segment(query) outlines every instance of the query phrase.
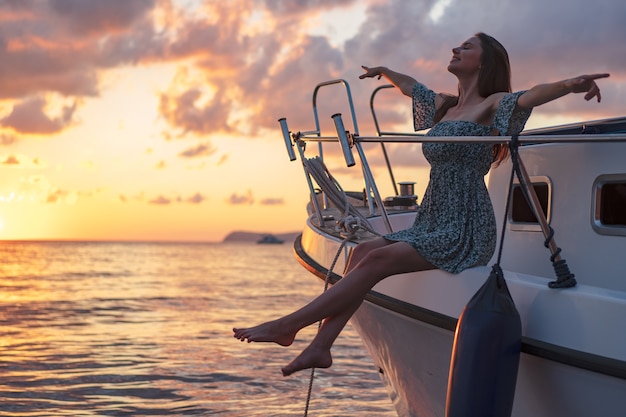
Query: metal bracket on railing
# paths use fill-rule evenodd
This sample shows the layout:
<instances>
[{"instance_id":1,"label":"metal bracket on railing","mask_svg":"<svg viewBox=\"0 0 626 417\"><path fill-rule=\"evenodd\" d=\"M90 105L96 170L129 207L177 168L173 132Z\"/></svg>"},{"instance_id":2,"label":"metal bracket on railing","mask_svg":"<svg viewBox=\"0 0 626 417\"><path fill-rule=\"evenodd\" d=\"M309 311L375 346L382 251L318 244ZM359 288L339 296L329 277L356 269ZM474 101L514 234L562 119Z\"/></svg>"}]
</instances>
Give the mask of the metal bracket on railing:
<instances>
[{"instance_id":1,"label":"metal bracket on railing","mask_svg":"<svg viewBox=\"0 0 626 417\"><path fill-rule=\"evenodd\" d=\"M341 114L336 114L332 116L335 123L338 136L348 166L353 166L355 163L351 149L351 145L356 147L361 160L364 177L367 189L371 191L378 206L385 225L389 233L393 231L382 199L378 190L366 157L361 145L358 140L358 137L346 132L341 118ZM370 214L375 214L375 208L371 199L369 199ZM352 142L347 138L350 137Z\"/></svg>"},{"instance_id":2,"label":"metal bracket on railing","mask_svg":"<svg viewBox=\"0 0 626 417\"><path fill-rule=\"evenodd\" d=\"M528 203L540 226L546 240L544 244L551 252L551 260L557 276L557 280L549 283L549 288L566 288L576 286L576 281L574 275L570 272L566 262L560 255L561 250L557 245L554 239L554 232L548 223L545 215L541 207L539 200L523 162L518 152L518 138L514 136L510 145L513 165L524 194Z\"/></svg>"},{"instance_id":3,"label":"metal bracket on railing","mask_svg":"<svg viewBox=\"0 0 626 417\"><path fill-rule=\"evenodd\" d=\"M310 193L311 202L312 202L318 222L318 226L323 226L324 222L323 215L318 202L311 177L304 164L304 157L305 159L304 151L306 147L306 142L301 139L301 133L291 133L288 128L287 122L285 118L282 118L278 120L280 124L290 161L294 161L296 158L295 154L293 150L293 146L297 147L305 174Z\"/></svg>"},{"instance_id":4,"label":"metal bracket on railing","mask_svg":"<svg viewBox=\"0 0 626 417\"><path fill-rule=\"evenodd\" d=\"M280 123L281 129L284 139L286 145L287 151L290 161L293 161L297 158L293 149L294 144L292 142L290 133L287 125L286 118L281 118L277 121Z\"/></svg>"},{"instance_id":5,"label":"metal bracket on railing","mask_svg":"<svg viewBox=\"0 0 626 417\"><path fill-rule=\"evenodd\" d=\"M346 131L341 117L341 113L337 113L332 116L337 132L340 146L342 150L347 166L350 167L355 165L355 161L352 153L351 148L354 144L354 137L347 131Z\"/></svg>"}]
</instances>

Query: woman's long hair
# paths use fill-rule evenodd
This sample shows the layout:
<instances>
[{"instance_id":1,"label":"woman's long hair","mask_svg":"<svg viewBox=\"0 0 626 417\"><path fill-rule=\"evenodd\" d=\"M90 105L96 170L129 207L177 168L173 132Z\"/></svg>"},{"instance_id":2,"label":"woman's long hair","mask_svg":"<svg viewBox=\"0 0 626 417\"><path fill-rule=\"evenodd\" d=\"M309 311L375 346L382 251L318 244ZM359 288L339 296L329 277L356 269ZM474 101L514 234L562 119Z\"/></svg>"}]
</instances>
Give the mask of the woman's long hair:
<instances>
[{"instance_id":1,"label":"woman's long hair","mask_svg":"<svg viewBox=\"0 0 626 417\"><path fill-rule=\"evenodd\" d=\"M511 92L511 72L508 54L506 50L501 43L494 38L481 32L474 35L480 40L482 49L481 62L481 67L478 77L478 86L480 97L487 97L498 92ZM437 111L435 117L435 122L441 120L449 108L455 106L458 102L459 96L450 96L444 99L441 107ZM499 165L508 155L508 146L501 144L497 144L493 146L493 162L495 166Z\"/></svg>"}]
</instances>

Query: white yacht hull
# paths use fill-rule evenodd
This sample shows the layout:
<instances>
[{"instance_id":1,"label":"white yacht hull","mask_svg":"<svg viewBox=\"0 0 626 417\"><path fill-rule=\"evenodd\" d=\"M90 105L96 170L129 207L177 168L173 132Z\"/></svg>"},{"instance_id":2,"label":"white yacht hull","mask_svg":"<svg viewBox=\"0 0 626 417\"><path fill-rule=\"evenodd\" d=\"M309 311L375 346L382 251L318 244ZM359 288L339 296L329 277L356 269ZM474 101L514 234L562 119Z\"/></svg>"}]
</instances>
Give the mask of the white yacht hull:
<instances>
[{"instance_id":1,"label":"white yacht hull","mask_svg":"<svg viewBox=\"0 0 626 417\"><path fill-rule=\"evenodd\" d=\"M453 342L454 332L407 317L370 302L366 301L353 318L352 323L360 335L375 364L381 369L381 375L399 416L404 417L444 416L449 365ZM626 412L626 380L564 364L532 354L521 353L512 417L550 417L559 416L578 417L601 416L623 416Z\"/></svg>"},{"instance_id":2,"label":"white yacht hull","mask_svg":"<svg viewBox=\"0 0 626 417\"><path fill-rule=\"evenodd\" d=\"M553 417L626 416L626 333L623 328L626 315L626 300L623 292L607 290L583 285L563 290L550 289L547 285L549 279L505 270L504 275L521 317L524 336L512 416L518 417ZM351 320L378 368L399 416L444 417L449 367L457 319L468 301L489 276L490 267L476 267L455 275L438 270L393 276L376 285ZM295 245L296 256L303 265L320 278L324 278L341 244L341 239L325 232L309 223ZM338 279L355 241L344 247L331 274L331 281ZM402 224L408 220L402 215L392 216L392 221Z\"/></svg>"},{"instance_id":3,"label":"white yacht hull","mask_svg":"<svg viewBox=\"0 0 626 417\"><path fill-rule=\"evenodd\" d=\"M510 138L514 149L519 150L516 177L522 184L509 193L512 159L490 172L488 187L499 229L506 232L499 263L520 316L522 328L522 346L512 415L516 417L626 417L626 195L626 117L523 132L519 138ZM386 210L365 154L364 144L380 142L390 175L393 168L383 145L399 142L409 144L431 141L489 142L502 137L428 137L381 132L374 113L373 100L377 91L390 85L374 90L370 102L378 137L359 136L349 88L344 79L318 84L312 96L317 130L290 132L285 118L279 120L290 159L295 160L294 146L303 164L311 199L307 224L294 246L297 259L319 278L329 277L331 284L340 278L352 247L374 236L372 230L382 234L407 228L414 221L412 193L390 197L390 202L406 207ZM490 267L476 267L454 275L438 270L392 276L378 283L368 294L352 321L380 371L399 416L444 417L449 369L457 321L465 306L490 274ZM350 205L348 198L325 173L326 167L318 166L324 141L339 144L348 167L356 165L351 148L358 150L365 187L365 199L352 195L362 209ZM318 88L341 83L346 87L355 132L346 131L340 113L333 115L337 137L321 136L316 108ZM347 244L335 229L335 219L341 223L351 217L370 223L368 232L359 231ZM551 253L559 263L560 278L568 278L570 269L578 284L571 288L552 289L547 285L556 279L554 267L549 260ZM306 143L318 144L319 155L315 158L305 157ZM556 239L549 239L550 252L543 246L551 228L556 232ZM324 199L316 191L313 179L324 192ZM558 254L557 242L563 249L562 256Z\"/></svg>"}]
</instances>

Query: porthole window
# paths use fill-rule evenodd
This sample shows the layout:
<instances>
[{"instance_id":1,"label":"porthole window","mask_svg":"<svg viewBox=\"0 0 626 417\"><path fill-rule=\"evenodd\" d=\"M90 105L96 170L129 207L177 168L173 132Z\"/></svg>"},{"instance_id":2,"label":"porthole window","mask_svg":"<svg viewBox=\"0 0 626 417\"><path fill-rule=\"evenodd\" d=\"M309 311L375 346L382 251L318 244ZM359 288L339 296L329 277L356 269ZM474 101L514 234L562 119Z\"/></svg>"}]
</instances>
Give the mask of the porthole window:
<instances>
[{"instance_id":1,"label":"porthole window","mask_svg":"<svg viewBox=\"0 0 626 417\"><path fill-rule=\"evenodd\" d=\"M601 234L626 236L626 174L615 174L601 176L596 179L593 189L592 225L597 232Z\"/></svg>"},{"instance_id":2,"label":"porthole window","mask_svg":"<svg viewBox=\"0 0 626 417\"><path fill-rule=\"evenodd\" d=\"M509 214L509 223L512 230L541 231L541 227L531 207L526 200L524 193L520 184L517 181L513 184L512 197ZM549 224L550 223L551 213L551 195L552 189L550 180L546 177L531 177L530 181L539 201L541 209Z\"/></svg>"}]
</instances>

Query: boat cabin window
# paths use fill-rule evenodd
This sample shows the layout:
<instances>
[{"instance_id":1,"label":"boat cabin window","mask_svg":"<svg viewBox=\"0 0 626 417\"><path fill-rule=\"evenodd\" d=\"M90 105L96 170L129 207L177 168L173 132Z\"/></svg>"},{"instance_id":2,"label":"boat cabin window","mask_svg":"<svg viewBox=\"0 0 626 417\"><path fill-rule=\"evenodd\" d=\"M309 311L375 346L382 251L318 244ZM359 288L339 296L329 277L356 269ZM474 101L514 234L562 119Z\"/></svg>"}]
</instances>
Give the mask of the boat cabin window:
<instances>
[{"instance_id":1,"label":"boat cabin window","mask_svg":"<svg viewBox=\"0 0 626 417\"><path fill-rule=\"evenodd\" d=\"M537 231L541 231L540 225L531 207L528 203L520 184L516 181L513 185L512 197L509 215L509 222L512 230ZM531 182L539 201L541 209L548 222L550 222L551 212L551 181L546 177L530 177Z\"/></svg>"},{"instance_id":2,"label":"boat cabin window","mask_svg":"<svg viewBox=\"0 0 626 417\"><path fill-rule=\"evenodd\" d=\"M600 234L617 235L626 236L626 174L603 175L596 179L593 189L593 200L594 204L592 216L593 216L592 223L595 230Z\"/></svg>"}]
</instances>

